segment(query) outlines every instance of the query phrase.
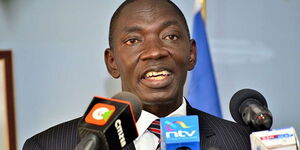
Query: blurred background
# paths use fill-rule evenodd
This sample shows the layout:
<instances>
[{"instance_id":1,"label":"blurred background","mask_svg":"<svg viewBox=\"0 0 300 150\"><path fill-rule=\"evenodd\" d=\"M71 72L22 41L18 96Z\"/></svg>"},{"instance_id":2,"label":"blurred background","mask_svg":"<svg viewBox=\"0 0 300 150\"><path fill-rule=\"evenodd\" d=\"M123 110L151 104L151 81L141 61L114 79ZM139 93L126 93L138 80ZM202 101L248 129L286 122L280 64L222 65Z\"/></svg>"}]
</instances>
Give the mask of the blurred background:
<instances>
[{"instance_id":1,"label":"blurred background","mask_svg":"<svg viewBox=\"0 0 300 150\"><path fill-rule=\"evenodd\" d=\"M11 49L13 53L14 80L17 146L20 150L26 139L56 124L79 117L83 114L89 103L94 95L109 97L120 91L120 81L114 79L107 73L103 57L103 52L108 46L108 29L111 16L122 0L92 0L86 1L78 0L0 0L0 49ZM222 1L214 0L207 0L207 17L206 24L208 37L219 94L223 117L232 120L229 110L229 102L232 95L241 88L252 88L261 92L267 100L274 119L273 128L280 128L294 126L299 134L300 130L299 108L300 62L300 0L226 0ZM192 24L194 15L194 0L173 0L184 12L191 31L193 30Z\"/></svg>"}]
</instances>

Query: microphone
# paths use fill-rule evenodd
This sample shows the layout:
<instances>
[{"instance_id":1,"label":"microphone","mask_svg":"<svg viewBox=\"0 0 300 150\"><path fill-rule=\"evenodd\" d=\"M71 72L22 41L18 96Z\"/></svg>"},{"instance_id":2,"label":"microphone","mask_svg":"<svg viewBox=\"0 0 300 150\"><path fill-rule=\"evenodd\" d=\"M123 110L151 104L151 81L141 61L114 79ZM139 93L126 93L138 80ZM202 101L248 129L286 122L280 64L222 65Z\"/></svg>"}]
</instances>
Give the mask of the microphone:
<instances>
[{"instance_id":1,"label":"microphone","mask_svg":"<svg viewBox=\"0 0 300 150\"><path fill-rule=\"evenodd\" d=\"M199 116L193 115L189 116L173 117L168 117L162 118L160 119L161 127L161 150L200 150L200 137L198 117Z\"/></svg>"},{"instance_id":2,"label":"microphone","mask_svg":"<svg viewBox=\"0 0 300 150\"><path fill-rule=\"evenodd\" d=\"M296 133L295 129L293 127L289 127L289 128L278 129L274 129L270 130L253 132L250 136L251 145L251 149L254 150L275 150L273 149L280 150L297 150L300 148L299 146L299 142Z\"/></svg>"},{"instance_id":3,"label":"microphone","mask_svg":"<svg viewBox=\"0 0 300 150\"><path fill-rule=\"evenodd\" d=\"M78 128L81 139L80 143L76 146L76 150L99 150L97 149L106 150L119 150L123 148L127 145L133 142L136 137L138 137L138 133L135 125L137 120L141 114L142 106L138 97L131 93L127 92L120 92L111 98L97 97L99 96L94 97L84 115L80 121Z\"/></svg>"},{"instance_id":4,"label":"microphone","mask_svg":"<svg viewBox=\"0 0 300 150\"><path fill-rule=\"evenodd\" d=\"M231 99L230 104L230 111L233 118L237 123L248 126L255 131L267 130L271 128L272 124L273 121L271 112L268 109L267 103L263 95L256 91L251 89L242 89L234 94Z\"/></svg>"}]
</instances>

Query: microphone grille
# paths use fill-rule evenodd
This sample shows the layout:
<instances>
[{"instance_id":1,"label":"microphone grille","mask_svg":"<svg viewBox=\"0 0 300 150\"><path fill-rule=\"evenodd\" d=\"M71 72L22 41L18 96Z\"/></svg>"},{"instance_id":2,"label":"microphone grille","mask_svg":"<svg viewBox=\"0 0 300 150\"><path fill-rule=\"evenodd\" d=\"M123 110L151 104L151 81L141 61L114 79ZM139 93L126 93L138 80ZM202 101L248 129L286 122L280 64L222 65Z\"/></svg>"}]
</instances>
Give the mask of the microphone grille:
<instances>
[{"instance_id":1,"label":"microphone grille","mask_svg":"<svg viewBox=\"0 0 300 150\"><path fill-rule=\"evenodd\" d=\"M252 89L244 89L240 90L233 95L230 101L230 103L229 107L231 115L236 122L240 124L245 124L242 118L242 116L240 116L239 109L242 103L248 99L254 99L261 103L264 107L268 108L267 103L263 95L257 91Z\"/></svg>"},{"instance_id":2,"label":"microphone grille","mask_svg":"<svg viewBox=\"0 0 300 150\"><path fill-rule=\"evenodd\" d=\"M111 98L116 99L124 100L130 102L132 107L133 111L136 121L138 120L141 114L142 109L142 105L139 98L135 95L132 93L125 91L118 93Z\"/></svg>"}]
</instances>

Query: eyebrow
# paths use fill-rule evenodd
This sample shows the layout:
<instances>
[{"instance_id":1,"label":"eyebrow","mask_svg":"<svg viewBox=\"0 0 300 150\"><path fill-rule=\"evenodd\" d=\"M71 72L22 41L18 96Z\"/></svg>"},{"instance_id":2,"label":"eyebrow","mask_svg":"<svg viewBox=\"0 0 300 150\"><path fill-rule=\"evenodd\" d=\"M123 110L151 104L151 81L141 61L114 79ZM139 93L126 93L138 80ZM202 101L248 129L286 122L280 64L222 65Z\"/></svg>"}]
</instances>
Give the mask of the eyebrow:
<instances>
[{"instance_id":1,"label":"eyebrow","mask_svg":"<svg viewBox=\"0 0 300 150\"><path fill-rule=\"evenodd\" d=\"M133 26L127 27L123 30L127 33L136 32L142 31L144 29L140 26L137 25ZM164 22L159 25L160 28L165 28L169 26L176 25L177 25L180 23L176 20L171 20Z\"/></svg>"},{"instance_id":2,"label":"eyebrow","mask_svg":"<svg viewBox=\"0 0 300 150\"><path fill-rule=\"evenodd\" d=\"M123 30L127 33L135 32L142 31L142 27L138 26L129 26L131 27L127 27Z\"/></svg>"},{"instance_id":3,"label":"eyebrow","mask_svg":"<svg viewBox=\"0 0 300 150\"><path fill-rule=\"evenodd\" d=\"M160 24L161 28L165 28L169 26L175 25L179 25L179 22L176 20L170 20L165 22L164 21L161 25Z\"/></svg>"}]
</instances>

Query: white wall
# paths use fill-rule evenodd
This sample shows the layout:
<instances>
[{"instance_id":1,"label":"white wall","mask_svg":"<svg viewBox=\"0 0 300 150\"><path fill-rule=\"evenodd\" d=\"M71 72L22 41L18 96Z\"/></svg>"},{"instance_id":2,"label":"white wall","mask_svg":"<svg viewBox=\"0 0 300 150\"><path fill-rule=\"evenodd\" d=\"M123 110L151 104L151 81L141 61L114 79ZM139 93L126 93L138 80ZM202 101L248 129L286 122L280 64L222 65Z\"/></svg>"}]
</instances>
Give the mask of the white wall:
<instances>
[{"instance_id":1,"label":"white wall","mask_svg":"<svg viewBox=\"0 0 300 150\"><path fill-rule=\"evenodd\" d=\"M95 0L86 1L82 0L0 0L0 49L11 48L14 53L14 62L17 132L19 150L27 138L58 123L81 116L89 103L93 96L97 95L109 97L120 90L119 82L109 76L104 65L103 52L108 45L108 29L110 17L121 1ZM246 87L257 89L267 98L269 106L274 116L274 127L285 127L293 124L300 132L300 123L296 111L300 104L297 98L300 72L299 67L300 31L297 27L300 23L300 12L299 8L300 2L296 0L269 0L239 1L229 0L223 1L207 0L208 17L207 24L208 32L224 117L230 119L228 104L231 96L239 89ZM177 0L175 1L184 12L191 28L193 12L193 0Z\"/></svg>"},{"instance_id":2,"label":"white wall","mask_svg":"<svg viewBox=\"0 0 300 150\"><path fill-rule=\"evenodd\" d=\"M252 88L256 89L262 93L268 101L269 107L274 117L274 123L273 127L276 128L291 126L295 126L299 134L300 132L300 119L298 110L300 105L299 91L300 79L300 71L299 67L300 63L300 31L299 27L300 23L300 1L296 0L260 0L244 1L229 0L216 2L208 0L208 14L207 19L208 24L207 28L209 35L210 42L220 95L222 102L222 107L225 118L231 118L228 108L230 97L238 90L244 88Z\"/></svg>"}]
</instances>

